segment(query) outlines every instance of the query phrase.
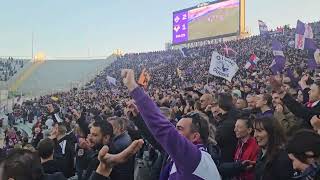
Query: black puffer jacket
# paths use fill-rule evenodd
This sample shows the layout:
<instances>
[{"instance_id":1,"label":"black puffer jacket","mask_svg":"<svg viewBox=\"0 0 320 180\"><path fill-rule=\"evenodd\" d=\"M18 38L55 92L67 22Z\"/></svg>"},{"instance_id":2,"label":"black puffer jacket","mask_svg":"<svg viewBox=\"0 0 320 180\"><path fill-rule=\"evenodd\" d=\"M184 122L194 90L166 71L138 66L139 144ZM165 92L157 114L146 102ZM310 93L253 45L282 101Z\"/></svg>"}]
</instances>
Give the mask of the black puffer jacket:
<instances>
[{"instance_id":1,"label":"black puffer jacket","mask_svg":"<svg viewBox=\"0 0 320 180\"><path fill-rule=\"evenodd\" d=\"M237 118L241 115L239 111L235 109L231 109L230 111L225 114L219 116L221 120L216 123L216 140L221 150L221 161L224 162L233 162L233 156L236 149L237 143L237 139L234 132L234 129Z\"/></svg>"}]
</instances>

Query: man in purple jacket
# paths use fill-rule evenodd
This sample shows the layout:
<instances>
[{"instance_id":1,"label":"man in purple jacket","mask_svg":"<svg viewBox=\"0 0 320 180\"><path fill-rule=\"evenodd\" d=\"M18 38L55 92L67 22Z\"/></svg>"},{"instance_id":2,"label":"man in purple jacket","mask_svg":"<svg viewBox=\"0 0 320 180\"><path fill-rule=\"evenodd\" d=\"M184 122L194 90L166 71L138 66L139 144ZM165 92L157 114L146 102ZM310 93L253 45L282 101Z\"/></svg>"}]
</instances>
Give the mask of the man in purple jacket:
<instances>
[{"instance_id":1,"label":"man in purple jacket","mask_svg":"<svg viewBox=\"0 0 320 180\"><path fill-rule=\"evenodd\" d=\"M134 99L142 117L153 136L159 142L163 148L170 156L167 164L162 170L160 177L161 180L221 180L220 176L216 166L210 154L206 150L206 145L208 141L209 133L208 122L199 114L195 113L189 114L178 122L176 128L161 114L160 110L147 94L138 86L135 80L133 70L123 70L122 73L123 81L129 90L132 97Z\"/></svg>"}]
</instances>

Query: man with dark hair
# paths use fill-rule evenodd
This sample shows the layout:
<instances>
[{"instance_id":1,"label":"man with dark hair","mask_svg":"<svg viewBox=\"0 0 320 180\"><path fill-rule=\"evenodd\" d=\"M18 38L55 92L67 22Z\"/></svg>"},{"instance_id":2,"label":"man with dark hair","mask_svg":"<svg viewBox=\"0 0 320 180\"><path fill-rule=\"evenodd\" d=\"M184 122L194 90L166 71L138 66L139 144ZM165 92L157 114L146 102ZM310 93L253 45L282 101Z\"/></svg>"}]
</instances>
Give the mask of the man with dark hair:
<instances>
[{"instance_id":1,"label":"man with dark hair","mask_svg":"<svg viewBox=\"0 0 320 180\"><path fill-rule=\"evenodd\" d=\"M301 173L298 177L294 177L297 179L307 180L308 179L316 179L320 177L320 135L310 130L301 130L295 134L289 142L287 147L289 155L289 158L292 160L293 164L293 168Z\"/></svg>"},{"instance_id":2,"label":"man with dark hair","mask_svg":"<svg viewBox=\"0 0 320 180\"><path fill-rule=\"evenodd\" d=\"M106 120L96 120L92 125L91 129L90 130L89 139L93 146L90 152L86 152L87 156L86 158L88 163L88 167L85 174L84 175L84 179L89 179L93 171L94 172L95 171L99 164L98 155L98 153L104 145L110 145L111 141L113 137L113 128L111 124Z\"/></svg>"},{"instance_id":3,"label":"man with dark hair","mask_svg":"<svg viewBox=\"0 0 320 180\"><path fill-rule=\"evenodd\" d=\"M113 127L113 132L114 134L113 141L110 147L110 151L112 154L116 154L121 152L129 146L132 142L131 138L128 133L127 128L127 119L120 117L115 117L117 116L109 118L108 119L109 123L110 122ZM132 157L133 158L129 158L127 162L123 164L118 165L114 167L112 172L110 176L112 180L120 180L124 179L129 180L133 180L134 170L134 158Z\"/></svg>"},{"instance_id":4,"label":"man with dark hair","mask_svg":"<svg viewBox=\"0 0 320 180\"><path fill-rule=\"evenodd\" d=\"M246 98L248 94L252 92L252 88L250 84L246 84L245 86L244 84L244 89L242 93L241 93L243 96L243 98Z\"/></svg>"},{"instance_id":5,"label":"man with dark hair","mask_svg":"<svg viewBox=\"0 0 320 180\"><path fill-rule=\"evenodd\" d=\"M40 161L39 157L29 150L23 149L15 149L10 152L2 163L1 165L2 167L2 172L0 172L0 179L3 180L68 180L61 174L63 173L57 173L49 175L44 173L40 163Z\"/></svg>"},{"instance_id":6,"label":"man with dark hair","mask_svg":"<svg viewBox=\"0 0 320 180\"><path fill-rule=\"evenodd\" d=\"M55 145L53 140L52 140L48 138L40 141L37 148L43 168L45 173L49 174L53 174L57 172L62 172L58 163L53 157Z\"/></svg>"},{"instance_id":7,"label":"man with dark hair","mask_svg":"<svg viewBox=\"0 0 320 180\"><path fill-rule=\"evenodd\" d=\"M235 152L237 144L237 139L234 132L235 123L241 113L237 110L236 110L233 103L233 99L231 95L226 93L221 93L218 97L218 103L220 114L216 126L217 131L216 132L216 140L218 144L221 149L222 157L221 161L224 162L233 162L233 156Z\"/></svg>"}]
</instances>

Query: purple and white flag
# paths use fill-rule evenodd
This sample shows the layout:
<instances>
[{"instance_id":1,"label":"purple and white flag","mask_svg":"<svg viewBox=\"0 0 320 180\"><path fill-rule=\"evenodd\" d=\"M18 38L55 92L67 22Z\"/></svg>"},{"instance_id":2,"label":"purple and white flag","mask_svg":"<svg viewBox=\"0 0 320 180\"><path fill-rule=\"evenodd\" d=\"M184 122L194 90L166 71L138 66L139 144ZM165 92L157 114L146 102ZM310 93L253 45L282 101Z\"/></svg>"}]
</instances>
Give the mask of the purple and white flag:
<instances>
[{"instance_id":1,"label":"purple and white flag","mask_svg":"<svg viewBox=\"0 0 320 180\"><path fill-rule=\"evenodd\" d=\"M295 48L298 49L304 50L305 49L310 49L313 43L313 32L312 28L309 24L305 24L299 20L298 19L296 28L295 43Z\"/></svg>"},{"instance_id":2,"label":"purple and white flag","mask_svg":"<svg viewBox=\"0 0 320 180\"><path fill-rule=\"evenodd\" d=\"M258 20L259 27L260 33L260 35L265 36L269 36L268 28L266 24L266 23L261 20Z\"/></svg>"},{"instance_id":3,"label":"purple and white flag","mask_svg":"<svg viewBox=\"0 0 320 180\"><path fill-rule=\"evenodd\" d=\"M282 46L280 42L278 40L274 39L272 41L272 47L274 58L273 62L272 63L270 66L272 73L275 74L278 72L280 72L284 69L286 60L284 54L282 50Z\"/></svg>"}]
</instances>

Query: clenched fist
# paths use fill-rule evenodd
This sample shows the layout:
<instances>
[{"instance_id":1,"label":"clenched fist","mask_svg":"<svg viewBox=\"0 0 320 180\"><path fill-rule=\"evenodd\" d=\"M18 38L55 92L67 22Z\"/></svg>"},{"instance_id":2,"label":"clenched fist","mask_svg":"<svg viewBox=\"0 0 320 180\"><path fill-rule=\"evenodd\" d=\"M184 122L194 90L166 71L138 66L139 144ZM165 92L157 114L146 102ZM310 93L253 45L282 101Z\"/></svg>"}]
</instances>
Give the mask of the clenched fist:
<instances>
[{"instance_id":1,"label":"clenched fist","mask_svg":"<svg viewBox=\"0 0 320 180\"><path fill-rule=\"evenodd\" d=\"M135 80L134 73L135 72L131 69L123 69L121 73L121 77L122 75L124 85L128 88L130 92L134 90L137 86L138 88L138 85Z\"/></svg>"}]
</instances>

